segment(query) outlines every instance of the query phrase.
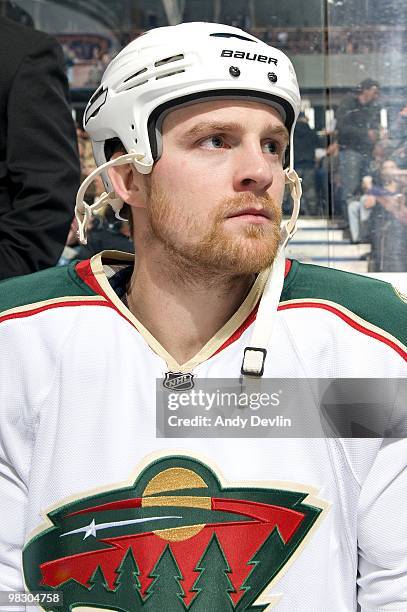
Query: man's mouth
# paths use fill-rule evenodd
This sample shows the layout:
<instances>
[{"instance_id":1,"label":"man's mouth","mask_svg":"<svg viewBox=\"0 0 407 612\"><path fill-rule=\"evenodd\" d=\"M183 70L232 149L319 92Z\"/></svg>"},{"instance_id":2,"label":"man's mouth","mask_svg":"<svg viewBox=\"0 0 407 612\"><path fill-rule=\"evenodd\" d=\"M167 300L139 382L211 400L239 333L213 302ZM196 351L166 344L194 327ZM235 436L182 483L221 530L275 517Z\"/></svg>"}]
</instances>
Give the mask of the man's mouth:
<instances>
[{"instance_id":1,"label":"man's mouth","mask_svg":"<svg viewBox=\"0 0 407 612\"><path fill-rule=\"evenodd\" d=\"M247 208L240 210L231 214L226 217L229 218L241 218L249 221L258 222L256 223L266 220L270 220L271 218L269 211L263 208L259 209L253 208Z\"/></svg>"}]
</instances>

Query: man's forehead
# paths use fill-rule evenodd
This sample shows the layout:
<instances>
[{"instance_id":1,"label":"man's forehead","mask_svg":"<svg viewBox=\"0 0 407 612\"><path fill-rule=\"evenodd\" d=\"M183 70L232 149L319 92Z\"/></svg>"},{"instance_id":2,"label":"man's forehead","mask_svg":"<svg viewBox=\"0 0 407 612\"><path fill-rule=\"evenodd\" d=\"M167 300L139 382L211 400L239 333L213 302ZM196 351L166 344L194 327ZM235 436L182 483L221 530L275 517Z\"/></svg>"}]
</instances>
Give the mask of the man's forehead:
<instances>
[{"instance_id":1,"label":"man's forehead","mask_svg":"<svg viewBox=\"0 0 407 612\"><path fill-rule=\"evenodd\" d=\"M163 122L163 131L175 130L180 131L187 131L199 126L207 125L215 127L229 124L231 128L235 127L248 125L248 123L255 123L267 125L271 127L277 127L281 126L282 130L286 131L282 117L278 110L272 106L266 103L249 100L224 99L226 100L207 101L200 102L177 108L168 113Z\"/></svg>"}]
</instances>

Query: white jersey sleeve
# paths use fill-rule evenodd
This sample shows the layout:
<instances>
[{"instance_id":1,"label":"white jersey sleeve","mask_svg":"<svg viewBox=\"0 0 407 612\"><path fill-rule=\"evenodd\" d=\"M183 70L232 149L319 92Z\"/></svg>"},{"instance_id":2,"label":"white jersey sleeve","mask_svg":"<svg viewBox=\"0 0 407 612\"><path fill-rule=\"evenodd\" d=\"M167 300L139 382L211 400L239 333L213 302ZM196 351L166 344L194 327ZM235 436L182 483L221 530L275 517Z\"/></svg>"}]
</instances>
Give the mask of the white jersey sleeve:
<instances>
[{"instance_id":1,"label":"white jersey sleeve","mask_svg":"<svg viewBox=\"0 0 407 612\"><path fill-rule=\"evenodd\" d=\"M0 337L0 353L3 363L0 369L0 524L0 590L24 591L21 554L25 537L29 473L31 462L30 450L32 447L33 433L28 412L28 401L24 392L25 385L22 380L22 364L18 357L20 347L14 346L7 339L4 333Z\"/></svg>"},{"instance_id":2,"label":"white jersey sleeve","mask_svg":"<svg viewBox=\"0 0 407 612\"><path fill-rule=\"evenodd\" d=\"M386 439L383 443L361 489L358 511L358 544L359 548L358 579L358 599L362 612L407 611L407 556L406 552L407 532L407 439Z\"/></svg>"},{"instance_id":3,"label":"white jersey sleeve","mask_svg":"<svg viewBox=\"0 0 407 612\"><path fill-rule=\"evenodd\" d=\"M22 422L22 417L11 416L10 398L5 398L5 393L0 391L0 403L1 407L0 416L0 509L0 590L24 591L21 564L22 566L21 551L24 544L28 493L27 478L27 468L29 464L24 466L24 461L27 457L25 450L27 446L21 438ZM16 443L20 437L22 444ZM26 436L30 435L27 430Z\"/></svg>"},{"instance_id":4,"label":"white jersey sleeve","mask_svg":"<svg viewBox=\"0 0 407 612\"><path fill-rule=\"evenodd\" d=\"M0 346L0 582L0 590L24 591L22 564L22 551L27 535L28 495L33 458L34 447L36 443L36 428L41 406L49 391L50 385L59 362L57 356L60 350L59 342L56 350L47 350L41 341L41 331L34 321L29 319L26 329L16 333L10 333L13 319L1 323ZM62 340L66 338L64 329Z\"/></svg>"},{"instance_id":5,"label":"white jersey sleeve","mask_svg":"<svg viewBox=\"0 0 407 612\"><path fill-rule=\"evenodd\" d=\"M24 590L21 566L21 553L24 541L27 498L27 487L23 480L12 465L13 461L8 458L8 450L2 440L0 444L0 496L1 500L0 515L0 590L20 591Z\"/></svg>"}]
</instances>

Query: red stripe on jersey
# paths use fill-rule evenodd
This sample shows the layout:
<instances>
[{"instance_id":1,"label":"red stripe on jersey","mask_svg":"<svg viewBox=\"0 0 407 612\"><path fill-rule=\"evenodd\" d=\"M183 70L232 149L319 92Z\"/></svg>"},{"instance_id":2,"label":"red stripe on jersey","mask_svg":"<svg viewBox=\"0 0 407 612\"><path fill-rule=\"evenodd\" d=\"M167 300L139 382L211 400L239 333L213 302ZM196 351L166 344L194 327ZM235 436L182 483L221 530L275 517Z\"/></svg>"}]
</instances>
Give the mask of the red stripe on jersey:
<instances>
[{"instance_id":1,"label":"red stripe on jersey","mask_svg":"<svg viewBox=\"0 0 407 612\"><path fill-rule=\"evenodd\" d=\"M383 336L376 332L365 327L358 323L338 309L330 305L311 302L302 302L300 303L286 304L279 306L278 310L282 310L294 308L318 308L327 310L340 317L345 322L358 331L375 339L389 346L393 349L403 358L407 361L407 353L393 341Z\"/></svg>"},{"instance_id":2,"label":"red stripe on jersey","mask_svg":"<svg viewBox=\"0 0 407 612\"><path fill-rule=\"evenodd\" d=\"M216 355L223 350L228 346L240 338L240 337L249 326L253 323L256 318L258 309L258 304L243 323L215 352L212 356Z\"/></svg>"},{"instance_id":3,"label":"red stripe on jersey","mask_svg":"<svg viewBox=\"0 0 407 612\"><path fill-rule=\"evenodd\" d=\"M136 329L137 328L129 318L124 315L114 303L108 295L104 292L102 288L97 281L91 266L90 260L85 260L80 262L76 265L75 269L79 277L94 291L98 294L104 296L108 300L110 307L116 311L121 317L129 323ZM117 298L118 300L121 298Z\"/></svg>"},{"instance_id":4,"label":"red stripe on jersey","mask_svg":"<svg viewBox=\"0 0 407 612\"><path fill-rule=\"evenodd\" d=\"M86 299L79 301L70 301L47 304L39 307L33 308L29 310L6 314L4 316L0 316L0 323L6 320L12 319L23 318L34 315L47 310L61 307L65 307L90 306L104 306L111 307L110 303L103 301L91 301Z\"/></svg>"},{"instance_id":5,"label":"red stripe on jersey","mask_svg":"<svg viewBox=\"0 0 407 612\"><path fill-rule=\"evenodd\" d=\"M103 295L107 299L109 299L97 281L91 267L91 263L90 260L85 260L80 262L75 266L75 270L78 275L81 279L84 282L94 291L99 295Z\"/></svg>"}]
</instances>

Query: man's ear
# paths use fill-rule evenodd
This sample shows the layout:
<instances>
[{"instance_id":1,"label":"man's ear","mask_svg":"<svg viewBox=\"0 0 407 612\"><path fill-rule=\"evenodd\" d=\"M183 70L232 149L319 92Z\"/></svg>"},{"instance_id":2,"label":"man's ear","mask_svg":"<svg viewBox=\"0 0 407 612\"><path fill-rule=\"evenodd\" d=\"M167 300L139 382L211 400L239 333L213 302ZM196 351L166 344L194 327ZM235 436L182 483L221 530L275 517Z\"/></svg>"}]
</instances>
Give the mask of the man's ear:
<instances>
[{"instance_id":1,"label":"man's ear","mask_svg":"<svg viewBox=\"0 0 407 612\"><path fill-rule=\"evenodd\" d=\"M144 191L143 186L143 177L136 169L132 163L121 165L113 166L108 169L109 176L115 192L123 201L131 206L145 208L145 200L143 196ZM112 155L111 159L115 159L122 155L122 152L117 152Z\"/></svg>"}]
</instances>

